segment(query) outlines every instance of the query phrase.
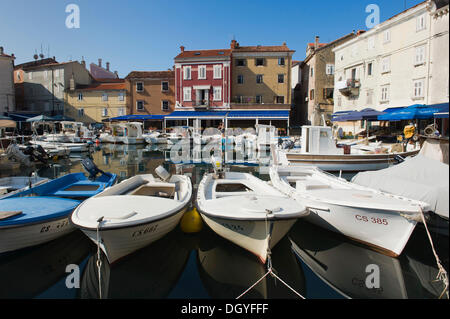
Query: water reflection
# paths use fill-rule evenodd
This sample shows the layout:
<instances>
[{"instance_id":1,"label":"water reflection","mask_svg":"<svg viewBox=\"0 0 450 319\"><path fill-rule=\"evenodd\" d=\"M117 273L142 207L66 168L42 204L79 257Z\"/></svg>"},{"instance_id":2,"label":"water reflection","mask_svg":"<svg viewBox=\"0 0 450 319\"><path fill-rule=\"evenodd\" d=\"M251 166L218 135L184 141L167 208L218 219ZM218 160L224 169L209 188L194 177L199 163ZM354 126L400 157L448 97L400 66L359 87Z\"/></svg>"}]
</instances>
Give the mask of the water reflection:
<instances>
[{"instance_id":1,"label":"water reflection","mask_svg":"<svg viewBox=\"0 0 450 319\"><path fill-rule=\"evenodd\" d=\"M430 251L427 246L427 238L418 230L415 235L417 243L409 242L404 252L399 258L389 257L347 240L335 234L304 221L298 221L289 233L289 238L292 244L292 248L297 255L312 271L332 288L348 298L382 298L386 299L421 298L437 298L444 288L441 282L433 282L438 272L433 256L419 256L416 252L425 250L417 247L425 247ZM366 285L366 279L372 271L365 272L368 265L378 265L380 272L380 287L369 289ZM446 255L448 261L448 245Z\"/></svg>"},{"instance_id":2,"label":"water reflection","mask_svg":"<svg viewBox=\"0 0 450 319\"><path fill-rule=\"evenodd\" d=\"M186 264L190 251L184 246L179 244L183 234L178 230L174 230L166 236L143 249L140 250L115 264L110 266L104 254L101 254L101 268L100 272L101 280L101 297L113 299L138 298L146 298L150 299L159 298L166 298L170 293L176 284ZM82 276L80 298L100 298L97 261L97 255L93 254L89 259Z\"/></svg>"},{"instance_id":3,"label":"water reflection","mask_svg":"<svg viewBox=\"0 0 450 319\"><path fill-rule=\"evenodd\" d=\"M58 239L42 245L17 251L0 257L0 299L8 298L17 299L33 298L44 292L48 289L67 276L66 270L66 266L70 264L78 265L82 260L88 256L90 248L90 240L79 231L75 231L67 235Z\"/></svg>"},{"instance_id":4,"label":"water reflection","mask_svg":"<svg viewBox=\"0 0 450 319\"><path fill-rule=\"evenodd\" d=\"M198 265L200 277L211 298L236 298L261 278L267 271L266 267L260 263L255 256L230 242L214 234L208 229L203 232L198 250ZM277 244L272 253L273 268L276 274L285 281L294 289L301 294L305 295L305 278L301 266L297 261L290 247L290 243L286 238ZM251 290L242 297L245 298L299 298L280 282L271 276L267 276Z\"/></svg>"}]
</instances>

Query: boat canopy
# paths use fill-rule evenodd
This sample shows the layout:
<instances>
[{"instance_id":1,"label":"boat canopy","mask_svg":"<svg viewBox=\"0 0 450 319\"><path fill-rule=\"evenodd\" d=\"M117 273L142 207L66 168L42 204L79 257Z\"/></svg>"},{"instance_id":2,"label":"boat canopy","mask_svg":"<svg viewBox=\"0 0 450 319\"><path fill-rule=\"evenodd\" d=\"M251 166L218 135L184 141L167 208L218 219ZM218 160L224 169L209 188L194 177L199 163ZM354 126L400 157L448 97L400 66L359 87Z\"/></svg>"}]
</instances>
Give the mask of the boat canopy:
<instances>
[{"instance_id":1,"label":"boat canopy","mask_svg":"<svg viewBox=\"0 0 450 319\"><path fill-rule=\"evenodd\" d=\"M332 117L333 121L337 122L342 121L357 121L361 120L376 121L378 120L378 116L385 114L384 112L377 111L371 108L366 108L360 111L343 111L334 113Z\"/></svg>"}]
</instances>

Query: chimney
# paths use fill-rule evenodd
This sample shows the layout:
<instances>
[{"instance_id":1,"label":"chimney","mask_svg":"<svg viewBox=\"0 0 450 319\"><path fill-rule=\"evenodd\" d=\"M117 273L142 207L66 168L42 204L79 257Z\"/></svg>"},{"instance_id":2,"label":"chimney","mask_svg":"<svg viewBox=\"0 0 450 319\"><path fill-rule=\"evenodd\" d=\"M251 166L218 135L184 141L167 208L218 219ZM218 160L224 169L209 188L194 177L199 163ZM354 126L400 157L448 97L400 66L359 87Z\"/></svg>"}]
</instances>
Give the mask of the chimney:
<instances>
[{"instance_id":1,"label":"chimney","mask_svg":"<svg viewBox=\"0 0 450 319\"><path fill-rule=\"evenodd\" d=\"M98 66L101 67L102 67L102 60L100 57L98 60Z\"/></svg>"},{"instance_id":2,"label":"chimney","mask_svg":"<svg viewBox=\"0 0 450 319\"><path fill-rule=\"evenodd\" d=\"M2 47L0 47L0 55L3 55L4 53L4 48Z\"/></svg>"},{"instance_id":3,"label":"chimney","mask_svg":"<svg viewBox=\"0 0 450 319\"><path fill-rule=\"evenodd\" d=\"M184 52L185 48L184 46L180 46L181 53L182 52Z\"/></svg>"},{"instance_id":4,"label":"chimney","mask_svg":"<svg viewBox=\"0 0 450 319\"><path fill-rule=\"evenodd\" d=\"M86 63L84 59L84 57L82 57L81 64L85 69L86 67Z\"/></svg>"},{"instance_id":5,"label":"chimney","mask_svg":"<svg viewBox=\"0 0 450 319\"><path fill-rule=\"evenodd\" d=\"M318 36L316 36L315 39L315 43L314 47L315 49L319 48L319 41L320 37Z\"/></svg>"},{"instance_id":6,"label":"chimney","mask_svg":"<svg viewBox=\"0 0 450 319\"><path fill-rule=\"evenodd\" d=\"M237 41L233 39L231 42L230 48L232 49L236 49L237 47Z\"/></svg>"},{"instance_id":7,"label":"chimney","mask_svg":"<svg viewBox=\"0 0 450 319\"><path fill-rule=\"evenodd\" d=\"M106 64L106 70L109 71L110 69L110 64L108 61Z\"/></svg>"}]
</instances>

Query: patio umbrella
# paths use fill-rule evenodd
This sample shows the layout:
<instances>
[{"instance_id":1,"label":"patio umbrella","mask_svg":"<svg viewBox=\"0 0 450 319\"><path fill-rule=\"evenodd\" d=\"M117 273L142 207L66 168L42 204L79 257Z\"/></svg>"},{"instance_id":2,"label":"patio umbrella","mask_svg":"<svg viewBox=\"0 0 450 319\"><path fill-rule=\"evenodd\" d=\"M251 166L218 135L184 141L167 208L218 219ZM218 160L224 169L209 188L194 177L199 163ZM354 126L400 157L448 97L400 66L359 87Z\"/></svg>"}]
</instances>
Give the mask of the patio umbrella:
<instances>
[{"instance_id":1,"label":"patio umbrella","mask_svg":"<svg viewBox=\"0 0 450 319\"><path fill-rule=\"evenodd\" d=\"M76 121L72 118L62 115L57 115L53 117L53 120L56 121L66 121L72 122Z\"/></svg>"},{"instance_id":2,"label":"patio umbrella","mask_svg":"<svg viewBox=\"0 0 450 319\"><path fill-rule=\"evenodd\" d=\"M30 118L25 121L29 122L44 121L54 121L56 120L52 117L44 115L40 115L32 118Z\"/></svg>"}]
</instances>

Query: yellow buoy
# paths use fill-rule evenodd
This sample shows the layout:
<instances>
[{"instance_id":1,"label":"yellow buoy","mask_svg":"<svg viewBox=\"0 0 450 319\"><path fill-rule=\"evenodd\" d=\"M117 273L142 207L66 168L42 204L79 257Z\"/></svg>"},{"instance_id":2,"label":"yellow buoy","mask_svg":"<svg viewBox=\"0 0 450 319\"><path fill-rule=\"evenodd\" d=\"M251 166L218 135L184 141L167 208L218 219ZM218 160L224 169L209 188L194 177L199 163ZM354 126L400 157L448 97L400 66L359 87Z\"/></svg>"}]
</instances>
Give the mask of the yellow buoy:
<instances>
[{"instance_id":1,"label":"yellow buoy","mask_svg":"<svg viewBox=\"0 0 450 319\"><path fill-rule=\"evenodd\" d=\"M203 223L200 214L198 213L196 208L194 207L193 209L185 213L182 218L180 224L181 230L186 233L196 233L201 231L203 226Z\"/></svg>"}]
</instances>

